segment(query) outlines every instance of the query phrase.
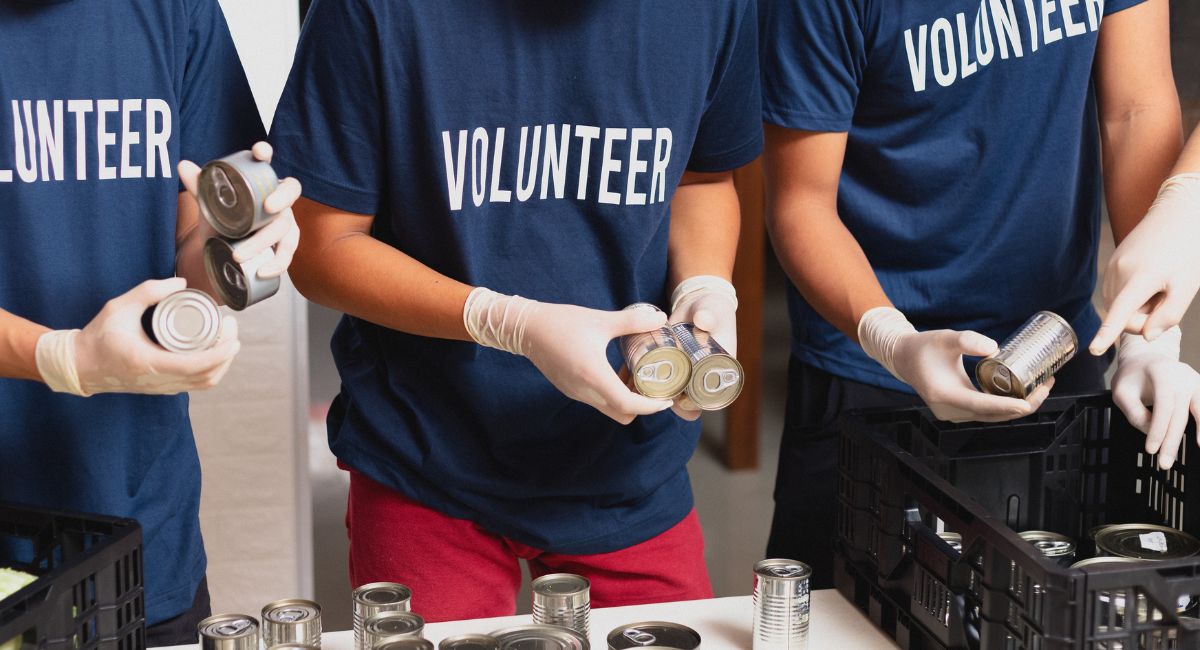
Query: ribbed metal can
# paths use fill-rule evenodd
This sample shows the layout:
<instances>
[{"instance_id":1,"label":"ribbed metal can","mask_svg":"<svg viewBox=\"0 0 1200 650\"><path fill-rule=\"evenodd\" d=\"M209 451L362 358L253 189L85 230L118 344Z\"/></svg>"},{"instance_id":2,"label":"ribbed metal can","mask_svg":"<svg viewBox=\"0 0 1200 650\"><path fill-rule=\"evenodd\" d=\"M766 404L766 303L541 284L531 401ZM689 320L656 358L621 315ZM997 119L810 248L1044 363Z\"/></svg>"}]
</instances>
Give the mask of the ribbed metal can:
<instances>
[{"instance_id":1,"label":"ribbed metal can","mask_svg":"<svg viewBox=\"0 0 1200 650\"><path fill-rule=\"evenodd\" d=\"M500 641L493 636L481 634L464 634L445 638L438 644L438 650L500 650Z\"/></svg>"},{"instance_id":2,"label":"ribbed metal can","mask_svg":"<svg viewBox=\"0 0 1200 650\"><path fill-rule=\"evenodd\" d=\"M540 576L532 582L532 619L535 624L556 625L572 629L587 637L590 629L590 581L581 576L563 573Z\"/></svg>"},{"instance_id":3,"label":"ribbed metal can","mask_svg":"<svg viewBox=\"0 0 1200 650\"><path fill-rule=\"evenodd\" d=\"M1020 537L1035 547L1046 557L1064 567L1069 567L1074 561L1076 553L1076 543L1072 538L1055 532L1032 530L1019 533Z\"/></svg>"},{"instance_id":4,"label":"ribbed metal can","mask_svg":"<svg viewBox=\"0 0 1200 650\"><path fill-rule=\"evenodd\" d=\"M1040 311L1032 317L1001 345L997 353L980 361L976 368L976 377L982 390L990 394L1024 399L1048 380L1076 355L1078 348L1078 339L1070 324L1059 315L1048 311Z\"/></svg>"},{"instance_id":5,"label":"ribbed metal can","mask_svg":"<svg viewBox=\"0 0 1200 650\"><path fill-rule=\"evenodd\" d=\"M810 588L811 568L804 563L785 559L767 559L759 562L754 566L755 582L753 597L754 614L753 625L753 650L798 650L807 648L810 617Z\"/></svg>"},{"instance_id":6,"label":"ribbed metal can","mask_svg":"<svg viewBox=\"0 0 1200 650\"><path fill-rule=\"evenodd\" d=\"M258 650L259 640L259 629L257 620L253 616L238 614L223 614L209 617L199 622L197 628L201 650Z\"/></svg>"},{"instance_id":7,"label":"ribbed metal can","mask_svg":"<svg viewBox=\"0 0 1200 650\"><path fill-rule=\"evenodd\" d=\"M280 181L270 164L256 159L251 151L241 151L207 164L202 168L198 182L198 198L201 214L213 229L222 236L229 239L238 239L246 237L269 223L275 215L265 212L264 200L279 186Z\"/></svg>"},{"instance_id":8,"label":"ribbed metal can","mask_svg":"<svg viewBox=\"0 0 1200 650\"><path fill-rule=\"evenodd\" d=\"M671 330L680 346L690 359L692 367L691 376L685 390L686 395L699 409L709 411L720 410L732 404L741 393L744 383L744 374L741 364L731 355L706 331L696 328L692 323L680 323L672 326Z\"/></svg>"},{"instance_id":9,"label":"ribbed metal can","mask_svg":"<svg viewBox=\"0 0 1200 650\"><path fill-rule=\"evenodd\" d=\"M674 623L659 621L626 624L612 630L607 637L608 650L627 650L649 648L676 650L695 650L701 646L701 638L698 632L688 627Z\"/></svg>"},{"instance_id":10,"label":"ribbed metal can","mask_svg":"<svg viewBox=\"0 0 1200 650\"><path fill-rule=\"evenodd\" d=\"M376 614L366 619L362 626L362 638L367 650L371 650L384 641L392 641L407 638L423 638L424 618L412 612L400 611L390 611Z\"/></svg>"},{"instance_id":11,"label":"ribbed metal can","mask_svg":"<svg viewBox=\"0 0 1200 650\"><path fill-rule=\"evenodd\" d=\"M494 631L489 635L500 641L500 650L590 650L590 645L586 637L573 629L552 625L533 624L512 627Z\"/></svg>"},{"instance_id":12,"label":"ribbed metal can","mask_svg":"<svg viewBox=\"0 0 1200 650\"><path fill-rule=\"evenodd\" d=\"M311 645L319 647L321 643L322 625L321 607L313 601L301 599L285 599L270 603L263 608L261 614L263 644L269 648L279 644L292 643Z\"/></svg>"},{"instance_id":13,"label":"ribbed metal can","mask_svg":"<svg viewBox=\"0 0 1200 650\"><path fill-rule=\"evenodd\" d=\"M376 582L363 585L354 590L352 597L352 617L356 650L370 650L363 638L363 625L368 618L377 614L392 611L411 611L412 591L404 585L392 582Z\"/></svg>"},{"instance_id":14,"label":"ribbed metal can","mask_svg":"<svg viewBox=\"0 0 1200 650\"><path fill-rule=\"evenodd\" d=\"M203 254L206 272L210 282L227 306L236 311L241 311L276 294L281 286L281 276L262 278L257 275L259 270L274 259L274 252L270 247L249 260L240 263L235 257L244 240L230 241L214 237L206 241Z\"/></svg>"},{"instance_id":15,"label":"ribbed metal can","mask_svg":"<svg viewBox=\"0 0 1200 650\"><path fill-rule=\"evenodd\" d=\"M222 317L217 303L204 292L193 289L185 289L171 294L158 303L146 309L142 317L142 329L151 340L168 351L182 353L203 351L211 347L218 341Z\"/></svg>"},{"instance_id":16,"label":"ribbed metal can","mask_svg":"<svg viewBox=\"0 0 1200 650\"><path fill-rule=\"evenodd\" d=\"M691 362L670 329L664 326L654 331L623 336L620 340L620 347L635 390L644 396L657 399L673 399L683 393L691 376ZM657 306L647 303L635 303L624 310L642 310L664 313Z\"/></svg>"}]
</instances>

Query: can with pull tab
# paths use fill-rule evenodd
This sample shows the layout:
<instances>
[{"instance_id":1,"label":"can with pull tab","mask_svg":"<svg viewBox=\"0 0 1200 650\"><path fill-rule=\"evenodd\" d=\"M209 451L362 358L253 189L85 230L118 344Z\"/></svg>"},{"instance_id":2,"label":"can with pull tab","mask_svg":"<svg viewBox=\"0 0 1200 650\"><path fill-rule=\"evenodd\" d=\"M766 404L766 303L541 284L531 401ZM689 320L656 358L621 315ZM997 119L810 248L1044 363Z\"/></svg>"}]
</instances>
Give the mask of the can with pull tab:
<instances>
[{"instance_id":1,"label":"can with pull tab","mask_svg":"<svg viewBox=\"0 0 1200 650\"><path fill-rule=\"evenodd\" d=\"M269 223L276 216L265 212L264 200L279 186L280 181L270 164L256 159L251 151L241 151L204 165L199 176L197 196L201 214L209 225L224 238L241 240Z\"/></svg>"},{"instance_id":2,"label":"can with pull tab","mask_svg":"<svg viewBox=\"0 0 1200 650\"><path fill-rule=\"evenodd\" d=\"M683 393L691 375L691 361L667 326L654 331L623 336L620 340L620 346L626 365L630 372L634 389L644 396L656 399L673 399ZM657 306L647 303L636 303L625 308L627 310L644 310L663 313Z\"/></svg>"},{"instance_id":3,"label":"can with pull tab","mask_svg":"<svg viewBox=\"0 0 1200 650\"><path fill-rule=\"evenodd\" d=\"M1041 311L1034 315L1013 335L1002 344L998 352L980 361L976 368L976 377L982 390L990 394L1025 399L1038 387L1042 385L1074 357L1078 349L1078 339L1070 324L1060 316L1048 311Z\"/></svg>"},{"instance_id":4,"label":"can with pull tab","mask_svg":"<svg viewBox=\"0 0 1200 650\"><path fill-rule=\"evenodd\" d=\"M724 409L735 401L742 391L744 379L741 364L717 342L709 332L696 328L692 323L679 323L672 326L671 330L692 364L691 376L685 390L686 395L699 409L708 411Z\"/></svg>"}]
</instances>

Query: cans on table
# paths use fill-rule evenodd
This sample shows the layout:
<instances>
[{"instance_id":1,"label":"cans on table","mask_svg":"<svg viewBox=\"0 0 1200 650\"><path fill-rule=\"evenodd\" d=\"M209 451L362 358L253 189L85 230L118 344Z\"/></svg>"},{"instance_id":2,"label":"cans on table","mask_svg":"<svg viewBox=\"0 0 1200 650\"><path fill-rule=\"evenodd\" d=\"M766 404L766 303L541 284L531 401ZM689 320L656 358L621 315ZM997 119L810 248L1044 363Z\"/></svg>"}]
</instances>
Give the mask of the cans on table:
<instances>
[{"instance_id":1,"label":"cans on table","mask_svg":"<svg viewBox=\"0 0 1200 650\"><path fill-rule=\"evenodd\" d=\"M318 650L321 646L301 643L281 643L273 645L266 646L266 650Z\"/></svg>"},{"instance_id":2,"label":"cans on table","mask_svg":"<svg viewBox=\"0 0 1200 650\"><path fill-rule=\"evenodd\" d=\"M1147 524L1118 524L1104 527L1094 533L1097 556L1113 556L1144 560L1166 561L1196 556L1200 551L1200 540L1189 534L1166 526Z\"/></svg>"},{"instance_id":3,"label":"cans on table","mask_svg":"<svg viewBox=\"0 0 1200 650\"><path fill-rule=\"evenodd\" d=\"M424 620L421 616L409 611L390 611L376 614L366 619L362 626L362 640L367 650L374 648L381 642L397 640L403 638L423 638Z\"/></svg>"},{"instance_id":4,"label":"cans on table","mask_svg":"<svg viewBox=\"0 0 1200 650\"><path fill-rule=\"evenodd\" d=\"M1076 552L1076 545L1074 540L1064 535L1054 532L1033 530L1019 533L1020 537L1034 546L1046 557L1062 566L1070 566L1074 560Z\"/></svg>"},{"instance_id":5,"label":"cans on table","mask_svg":"<svg viewBox=\"0 0 1200 650\"><path fill-rule=\"evenodd\" d=\"M797 561L785 559L765 559L754 565L755 581L753 596L754 613L753 624L753 650L793 650L807 648L810 613L810 580L812 573L810 566Z\"/></svg>"},{"instance_id":6,"label":"cans on table","mask_svg":"<svg viewBox=\"0 0 1200 650\"><path fill-rule=\"evenodd\" d=\"M657 399L673 399L683 393L691 376L691 361L677 341L670 328L664 326L654 331L624 336L620 340L620 346L626 365L630 371L634 389L644 396ZM647 303L636 303L625 308L627 310L650 310L663 313L657 306Z\"/></svg>"},{"instance_id":7,"label":"cans on table","mask_svg":"<svg viewBox=\"0 0 1200 650\"><path fill-rule=\"evenodd\" d=\"M239 614L222 614L209 617L199 622L197 628L201 650L258 650L259 637L257 620L251 616Z\"/></svg>"},{"instance_id":8,"label":"cans on table","mask_svg":"<svg viewBox=\"0 0 1200 650\"><path fill-rule=\"evenodd\" d=\"M650 647L674 650L696 650L702 642L699 633L690 628L676 623L653 621L623 625L612 630L607 637L608 650L624 650Z\"/></svg>"},{"instance_id":9,"label":"cans on table","mask_svg":"<svg viewBox=\"0 0 1200 650\"><path fill-rule=\"evenodd\" d=\"M279 179L270 164L256 159L250 151L241 151L204 165L201 171L198 183L198 201L202 215L215 231L225 238L238 239L246 237L269 223L275 216L265 212L264 201L279 185Z\"/></svg>"},{"instance_id":10,"label":"cans on table","mask_svg":"<svg viewBox=\"0 0 1200 650\"><path fill-rule=\"evenodd\" d=\"M564 573L543 575L534 580L531 585L533 596L532 619L535 624L563 626L577 631L586 638L589 633L590 601L590 582L582 576Z\"/></svg>"},{"instance_id":11,"label":"cans on table","mask_svg":"<svg viewBox=\"0 0 1200 650\"><path fill-rule=\"evenodd\" d=\"M142 328L151 340L168 351L181 353L202 351L215 345L220 333L221 314L217 303L204 292L193 289L185 289L171 294L157 304L147 309L142 316Z\"/></svg>"},{"instance_id":12,"label":"cans on table","mask_svg":"<svg viewBox=\"0 0 1200 650\"><path fill-rule=\"evenodd\" d=\"M236 258L237 251L244 241L229 241L214 237L206 241L204 248L204 263L209 280L226 305L235 310L239 311L273 296L279 290L281 283L280 277L262 278L257 274L260 269L274 259L274 251L268 248L246 262L238 262Z\"/></svg>"},{"instance_id":13,"label":"cans on table","mask_svg":"<svg viewBox=\"0 0 1200 650\"><path fill-rule=\"evenodd\" d=\"M500 650L500 641L493 636L481 634L464 634L445 638L438 644L438 650Z\"/></svg>"},{"instance_id":14,"label":"cans on table","mask_svg":"<svg viewBox=\"0 0 1200 650\"><path fill-rule=\"evenodd\" d=\"M687 396L700 410L720 410L730 405L741 393L744 381L743 371L739 362L733 357L706 331L696 328L692 323L680 323L671 327L672 332L691 362L691 375L685 390Z\"/></svg>"},{"instance_id":15,"label":"cans on table","mask_svg":"<svg viewBox=\"0 0 1200 650\"><path fill-rule=\"evenodd\" d=\"M368 618L380 613L392 611L411 611L412 591L402 584L390 582L376 582L363 585L354 590L352 597L352 615L356 650L370 650L363 639L363 625Z\"/></svg>"},{"instance_id":16,"label":"cans on table","mask_svg":"<svg viewBox=\"0 0 1200 650\"><path fill-rule=\"evenodd\" d=\"M435 650L435 646L432 642L422 638L400 638L398 639L390 639L382 641L373 646L373 650Z\"/></svg>"},{"instance_id":17,"label":"cans on table","mask_svg":"<svg viewBox=\"0 0 1200 650\"><path fill-rule=\"evenodd\" d=\"M489 635L499 640L501 650L590 650L590 645L586 637L575 630L561 626L533 624L507 628L495 631Z\"/></svg>"},{"instance_id":18,"label":"cans on table","mask_svg":"<svg viewBox=\"0 0 1200 650\"><path fill-rule=\"evenodd\" d=\"M322 627L320 606L313 601L301 599L284 599L267 604L262 611L262 636L264 645L268 648L281 644L292 643L320 646Z\"/></svg>"},{"instance_id":19,"label":"cans on table","mask_svg":"<svg viewBox=\"0 0 1200 650\"><path fill-rule=\"evenodd\" d=\"M1048 380L1069 361L1073 358L1078 349L1078 339L1070 324L1059 315L1048 311L1042 311L1035 314L1001 345L997 353L980 361L976 368L976 376L982 390L990 394L1023 399Z\"/></svg>"}]
</instances>

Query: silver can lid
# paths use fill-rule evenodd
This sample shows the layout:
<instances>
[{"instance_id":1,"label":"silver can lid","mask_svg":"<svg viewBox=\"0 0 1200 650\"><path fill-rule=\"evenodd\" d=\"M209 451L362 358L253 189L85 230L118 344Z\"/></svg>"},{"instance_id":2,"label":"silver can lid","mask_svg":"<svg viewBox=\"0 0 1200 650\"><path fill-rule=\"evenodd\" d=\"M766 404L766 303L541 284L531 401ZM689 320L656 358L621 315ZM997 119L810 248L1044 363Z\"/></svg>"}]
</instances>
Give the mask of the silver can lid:
<instances>
[{"instance_id":1,"label":"silver can lid","mask_svg":"<svg viewBox=\"0 0 1200 650\"><path fill-rule=\"evenodd\" d=\"M674 623L658 621L625 624L609 632L607 639L609 650L624 650L649 647L668 648L675 650L694 650L701 645L701 638L698 632L688 627Z\"/></svg>"},{"instance_id":2,"label":"silver can lid","mask_svg":"<svg viewBox=\"0 0 1200 650\"><path fill-rule=\"evenodd\" d=\"M319 620L321 616L321 607L315 602L303 599L284 599L267 604L262 611L262 620L267 621L286 624L305 623L315 620Z\"/></svg>"},{"instance_id":3,"label":"silver can lid","mask_svg":"<svg viewBox=\"0 0 1200 650\"><path fill-rule=\"evenodd\" d=\"M506 628L491 633L500 643L501 650L590 650L590 646L586 638L577 631L564 627L532 624Z\"/></svg>"},{"instance_id":4,"label":"silver can lid","mask_svg":"<svg viewBox=\"0 0 1200 650\"><path fill-rule=\"evenodd\" d=\"M944 541L953 549L961 553L962 551L962 535L956 532L944 531L945 532L937 533L938 537Z\"/></svg>"},{"instance_id":5,"label":"silver can lid","mask_svg":"<svg viewBox=\"0 0 1200 650\"><path fill-rule=\"evenodd\" d=\"M535 594L554 597L568 597L589 593L590 581L580 575L561 573L543 575L533 581L531 587Z\"/></svg>"},{"instance_id":6,"label":"silver can lid","mask_svg":"<svg viewBox=\"0 0 1200 650\"><path fill-rule=\"evenodd\" d=\"M204 246L204 263L209 280L226 305L238 311L245 309L249 303L250 286L251 278L246 277L246 269L235 259L233 244L220 238L214 237L207 240Z\"/></svg>"},{"instance_id":7,"label":"silver can lid","mask_svg":"<svg viewBox=\"0 0 1200 650\"><path fill-rule=\"evenodd\" d=\"M1045 556L1049 558L1056 558L1073 555L1077 549L1074 540L1064 535L1049 531L1030 530L1019 533L1021 538L1035 547Z\"/></svg>"},{"instance_id":8,"label":"silver can lid","mask_svg":"<svg viewBox=\"0 0 1200 650\"><path fill-rule=\"evenodd\" d=\"M623 309L626 311L631 310L640 310L666 314L660 307L651 303L644 302L632 303Z\"/></svg>"},{"instance_id":9,"label":"silver can lid","mask_svg":"<svg viewBox=\"0 0 1200 650\"><path fill-rule=\"evenodd\" d=\"M243 638L257 634L258 622L254 617L242 614L222 614L209 617L199 622L197 626L197 631L201 637L220 639L232 639Z\"/></svg>"},{"instance_id":10,"label":"silver can lid","mask_svg":"<svg viewBox=\"0 0 1200 650\"><path fill-rule=\"evenodd\" d=\"M376 582L362 585L353 591L353 600L357 603L372 606L383 606L404 603L412 599L412 591L405 585L392 582Z\"/></svg>"},{"instance_id":11,"label":"silver can lid","mask_svg":"<svg viewBox=\"0 0 1200 650\"><path fill-rule=\"evenodd\" d=\"M435 647L431 641L420 638L403 638L401 639L388 639L375 644L371 646L371 650L435 650Z\"/></svg>"},{"instance_id":12,"label":"silver can lid","mask_svg":"<svg viewBox=\"0 0 1200 650\"><path fill-rule=\"evenodd\" d=\"M363 625L363 629L366 633L380 637L414 634L421 632L424 627L424 619L416 613L405 611L390 611L376 614L366 619Z\"/></svg>"},{"instance_id":13,"label":"silver can lid","mask_svg":"<svg viewBox=\"0 0 1200 650\"><path fill-rule=\"evenodd\" d=\"M755 563L754 572L759 576L774 580L801 580L810 578L812 574L811 568L805 563L787 559L766 559Z\"/></svg>"},{"instance_id":14,"label":"silver can lid","mask_svg":"<svg viewBox=\"0 0 1200 650\"><path fill-rule=\"evenodd\" d=\"M1143 560L1157 560L1161 561L1193 557L1200 553L1200 540L1184 532L1164 526L1149 524L1120 524L1107 527L1096 533L1095 540L1098 553Z\"/></svg>"},{"instance_id":15,"label":"silver can lid","mask_svg":"<svg viewBox=\"0 0 1200 650\"><path fill-rule=\"evenodd\" d=\"M443 639L438 646L438 650L500 650L500 641L493 636L481 634L464 634Z\"/></svg>"},{"instance_id":16,"label":"silver can lid","mask_svg":"<svg viewBox=\"0 0 1200 650\"><path fill-rule=\"evenodd\" d=\"M151 329L155 339L163 348L175 352L189 352L200 351L210 348L217 340L220 333L221 315L216 302L204 292L193 289L184 289L168 296L154 307L151 319Z\"/></svg>"}]
</instances>

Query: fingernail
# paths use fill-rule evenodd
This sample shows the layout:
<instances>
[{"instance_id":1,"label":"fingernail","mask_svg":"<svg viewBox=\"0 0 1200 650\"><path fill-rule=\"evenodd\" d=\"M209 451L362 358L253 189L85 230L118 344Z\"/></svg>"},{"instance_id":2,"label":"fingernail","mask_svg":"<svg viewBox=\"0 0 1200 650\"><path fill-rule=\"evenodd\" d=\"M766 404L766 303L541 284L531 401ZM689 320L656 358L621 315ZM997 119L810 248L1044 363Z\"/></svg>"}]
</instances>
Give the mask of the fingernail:
<instances>
[{"instance_id":1,"label":"fingernail","mask_svg":"<svg viewBox=\"0 0 1200 650\"><path fill-rule=\"evenodd\" d=\"M262 279L272 279L282 274L282 270L276 267L263 267L257 272L257 276Z\"/></svg>"},{"instance_id":2,"label":"fingernail","mask_svg":"<svg viewBox=\"0 0 1200 650\"><path fill-rule=\"evenodd\" d=\"M1165 470L1170 469L1173 465L1175 461L1174 457L1168 456L1161 456L1159 462L1160 469Z\"/></svg>"}]
</instances>

